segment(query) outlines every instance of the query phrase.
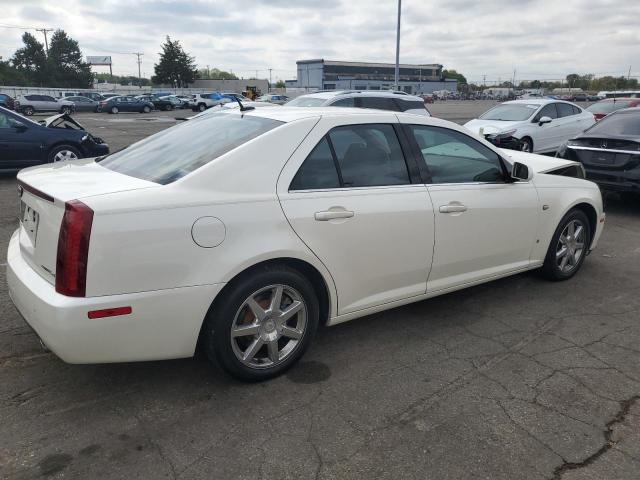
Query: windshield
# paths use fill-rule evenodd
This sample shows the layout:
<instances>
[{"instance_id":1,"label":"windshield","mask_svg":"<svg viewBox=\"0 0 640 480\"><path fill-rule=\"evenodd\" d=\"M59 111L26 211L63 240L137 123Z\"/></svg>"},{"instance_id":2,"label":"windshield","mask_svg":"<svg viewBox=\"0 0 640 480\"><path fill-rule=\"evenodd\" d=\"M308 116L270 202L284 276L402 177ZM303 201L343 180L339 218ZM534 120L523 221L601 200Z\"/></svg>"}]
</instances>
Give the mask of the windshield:
<instances>
[{"instance_id":1,"label":"windshield","mask_svg":"<svg viewBox=\"0 0 640 480\"><path fill-rule=\"evenodd\" d=\"M593 113L606 114L610 113L616 110L629 107L632 103L632 101L617 101L615 102L612 101L608 102L600 102L592 105L585 110Z\"/></svg>"},{"instance_id":2,"label":"windshield","mask_svg":"<svg viewBox=\"0 0 640 480\"><path fill-rule=\"evenodd\" d=\"M512 121L523 121L529 119L537 110L541 106L532 104L501 104L482 114L479 118L485 120Z\"/></svg>"},{"instance_id":3,"label":"windshield","mask_svg":"<svg viewBox=\"0 0 640 480\"><path fill-rule=\"evenodd\" d=\"M590 136L640 136L640 108L637 112L629 111L614 113L604 118L584 132Z\"/></svg>"},{"instance_id":4,"label":"windshield","mask_svg":"<svg viewBox=\"0 0 640 480\"><path fill-rule=\"evenodd\" d=\"M313 107L322 106L326 101L326 99L322 98L304 96L300 96L290 101L285 104L286 106L297 107Z\"/></svg>"},{"instance_id":5,"label":"windshield","mask_svg":"<svg viewBox=\"0 0 640 480\"><path fill-rule=\"evenodd\" d=\"M102 158L99 164L116 172L162 184L167 184L179 179L216 158L257 137L283 124L283 122L255 116L239 115L235 113L222 112L197 118L160 132L120 151Z\"/></svg>"}]
</instances>

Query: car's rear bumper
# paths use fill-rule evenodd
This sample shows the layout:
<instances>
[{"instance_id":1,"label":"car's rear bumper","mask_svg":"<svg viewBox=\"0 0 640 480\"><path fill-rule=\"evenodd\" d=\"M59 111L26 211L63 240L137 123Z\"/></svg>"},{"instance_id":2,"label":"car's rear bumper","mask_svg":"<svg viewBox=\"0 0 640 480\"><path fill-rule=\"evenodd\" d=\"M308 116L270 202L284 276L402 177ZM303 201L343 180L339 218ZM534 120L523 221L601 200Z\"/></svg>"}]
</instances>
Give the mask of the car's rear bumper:
<instances>
[{"instance_id":1,"label":"car's rear bumper","mask_svg":"<svg viewBox=\"0 0 640 480\"><path fill-rule=\"evenodd\" d=\"M193 355L202 323L213 300L225 284L197 286L146 292L85 298L74 298L58 294L53 286L32 269L22 257L16 231L10 241L7 262L7 280L11 299L22 316L40 338L43 344L63 360L70 363L100 363L153 360L188 357ZM92 311L127 306L132 308L132 314L94 319L88 319L88 312Z\"/></svg>"}]
</instances>

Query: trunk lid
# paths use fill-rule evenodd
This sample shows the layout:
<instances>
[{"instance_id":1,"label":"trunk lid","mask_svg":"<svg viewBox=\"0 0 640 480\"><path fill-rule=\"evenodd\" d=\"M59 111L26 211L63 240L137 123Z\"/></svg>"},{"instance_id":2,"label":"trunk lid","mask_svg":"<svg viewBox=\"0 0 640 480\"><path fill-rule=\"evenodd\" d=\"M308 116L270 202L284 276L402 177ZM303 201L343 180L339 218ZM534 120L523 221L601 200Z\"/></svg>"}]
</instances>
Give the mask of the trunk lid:
<instances>
[{"instance_id":1,"label":"trunk lid","mask_svg":"<svg viewBox=\"0 0 640 480\"><path fill-rule=\"evenodd\" d=\"M522 163L533 169L534 172L539 173L549 173L555 170L567 167L573 165L580 165L580 163L575 161L535 154L510 150L502 150L504 154L504 158L513 164L514 161Z\"/></svg>"},{"instance_id":2,"label":"trunk lid","mask_svg":"<svg viewBox=\"0 0 640 480\"><path fill-rule=\"evenodd\" d=\"M593 168L618 169L635 168L640 160L640 142L624 138L616 138L580 137L582 138L572 140L567 148L573 150L575 157L586 166Z\"/></svg>"},{"instance_id":3,"label":"trunk lid","mask_svg":"<svg viewBox=\"0 0 640 480\"><path fill-rule=\"evenodd\" d=\"M71 162L60 162L53 164L25 169L18 173L19 211L19 239L21 252L25 260L44 278L51 283L55 283L56 262L58 239L66 202L92 196L145 188L157 188L162 185L114 172L102 167L89 158Z\"/></svg>"}]
</instances>

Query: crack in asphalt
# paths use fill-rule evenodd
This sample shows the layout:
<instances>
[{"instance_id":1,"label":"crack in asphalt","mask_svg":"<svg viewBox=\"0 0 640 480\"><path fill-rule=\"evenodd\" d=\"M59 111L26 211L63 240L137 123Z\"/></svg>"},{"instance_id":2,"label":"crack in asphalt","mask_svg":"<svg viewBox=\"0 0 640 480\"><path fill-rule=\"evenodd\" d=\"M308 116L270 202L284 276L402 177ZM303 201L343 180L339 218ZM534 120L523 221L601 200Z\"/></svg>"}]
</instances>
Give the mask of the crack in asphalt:
<instances>
[{"instance_id":1,"label":"crack in asphalt","mask_svg":"<svg viewBox=\"0 0 640 480\"><path fill-rule=\"evenodd\" d=\"M618 424L622 423L625 419L634 403L640 400L640 395L636 395L628 399L620 402L620 409L613 419L608 422L604 431L604 438L605 442L600 449L580 462L567 462L566 460L554 470L551 480L561 480L562 476L568 471L575 470L589 466L608 451L616 446L618 442L612 438L613 431L613 427Z\"/></svg>"}]
</instances>

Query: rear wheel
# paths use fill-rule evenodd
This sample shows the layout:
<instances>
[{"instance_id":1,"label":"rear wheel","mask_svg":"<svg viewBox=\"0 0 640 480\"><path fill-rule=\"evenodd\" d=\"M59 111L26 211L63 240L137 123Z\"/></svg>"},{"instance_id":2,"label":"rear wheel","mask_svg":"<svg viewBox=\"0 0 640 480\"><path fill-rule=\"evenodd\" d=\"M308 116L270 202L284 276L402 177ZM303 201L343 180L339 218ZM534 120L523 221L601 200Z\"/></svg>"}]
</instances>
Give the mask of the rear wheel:
<instances>
[{"instance_id":1,"label":"rear wheel","mask_svg":"<svg viewBox=\"0 0 640 480\"><path fill-rule=\"evenodd\" d=\"M173 110L173 105L169 104L170 105L166 105L165 108L166 111L170 111Z\"/></svg>"},{"instance_id":2,"label":"rear wheel","mask_svg":"<svg viewBox=\"0 0 640 480\"><path fill-rule=\"evenodd\" d=\"M216 360L228 374L245 381L262 381L281 374L299 360L311 342L318 325L319 311L318 300L311 282L297 271L286 266L265 267L240 279L225 292L208 315L204 327L204 344L210 360Z\"/></svg>"},{"instance_id":3,"label":"rear wheel","mask_svg":"<svg viewBox=\"0 0 640 480\"><path fill-rule=\"evenodd\" d=\"M151 111L150 107L145 105L142 110L142 113L149 113Z\"/></svg>"},{"instance_id":4,"label":"rear wheel","mask_svg":"<svg viewBox=\"0 0 640 480\"><path fill-rule=\"evenodd\" d=\"M200 112L204 112L202 111L206 110L206 105L204 103L200 103L199 105L198 103L198 109Z\"/></svg>"},{"instance_id":5,"label":"rear wheel","mask_svg":"<svg viewBox=\"0 0 640 480\"><path fill-rule=\"evenodd\" d=\"M66 114L69 115L73 112L72 111L71 107L67 106L63 107L62 106L60 113Z\"/></svg>"},{"instance_id":6,"label":"rear wheel","mask_svg":"<svg viewBox=\"0 0 640 480\"><path fill-rule=\"evenodd\" d=\"M53 163L63 161L76 160L81 158L81 154L79 150L75 147L70 145L58 145L51 149L48 155L48 162Z\"/></svg>"},{"instance_id":7,"label":"rear wheel","mask_svg":"<svg viewBox=\"0 0 640 480\"><path fill-rule=\"evenodd\" d=\"M533 143L532 139L528 137L524 137L521 141L521 151L529 153L533 153Z\"/></svg>"},{"instance_id":8,"label":"rear wheel","mask_svg":"<svg viewBox=\"0 0 640 480\"><path fill-rule=\"evenodd\" d=\"M112 114L116 114L120 111L119 110L116 106L112 106L109 111Z\"/></svg>"},{"instance_id":9,"label":"rear wheel","mask_svg":"<svg viewBox=\"0 0 640 480\"><path fill-rule=\"evenodd\" d=\"M542 270L543 274L550 280L565 280L571 278L581 267L587 254L591 239L591 230L587 216L582 210L572 209L560 222L555 232L548 250Z\"/></svg>"}]
</instances>

